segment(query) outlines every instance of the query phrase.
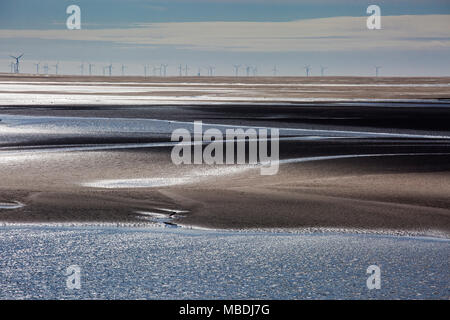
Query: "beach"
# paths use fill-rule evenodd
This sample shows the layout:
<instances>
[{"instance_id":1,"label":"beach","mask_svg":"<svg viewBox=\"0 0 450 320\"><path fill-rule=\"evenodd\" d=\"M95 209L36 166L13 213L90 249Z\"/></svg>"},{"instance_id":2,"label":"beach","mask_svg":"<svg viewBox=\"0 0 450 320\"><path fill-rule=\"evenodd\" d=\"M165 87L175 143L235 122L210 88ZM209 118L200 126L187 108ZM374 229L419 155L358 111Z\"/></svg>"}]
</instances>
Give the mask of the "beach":
<instances>
[{"instance_id":1,"label":"beach","mask_svg":"<svg viewBox=\"0 0 450 320\"><path fill-rule=\"evenodd\" d=\"M173 217L173 223L189 226L220 229L249 229L332 230L448 236L450 231L450 149L448 124L450 109L445 98L450 95L449 79L444 78L428 79L316 78L307 82L305 78L257 79L208 78L200 79L161 78L120 80L103 77L86 80L79 77L22 77L0 78L0 96L4 96L0 113L0 163L0 203L23 203L21 208L1 210L0 223L87 223L146 224L142 212L166 214L171 210L184 212ZM252 165L174 165L169 156L175 142L170 141L171 132L178 127L191 129L193 121L203 121L205 128L278 128L280 132L280 170L275 176L264 176ZM335 90L334 95L299 92L299 88L321 90ZM109 99L122 99L110 104L95 99L109 90ZM16 104L6 102L11 95L22 95ZM164 105L152 99L160 95L164 86ZM217 94L217 88L222 88L223 94ZM293 93L283 94L287 87ZM294 101L283 101L287 96Z\"/></svg>"}]
</instances>

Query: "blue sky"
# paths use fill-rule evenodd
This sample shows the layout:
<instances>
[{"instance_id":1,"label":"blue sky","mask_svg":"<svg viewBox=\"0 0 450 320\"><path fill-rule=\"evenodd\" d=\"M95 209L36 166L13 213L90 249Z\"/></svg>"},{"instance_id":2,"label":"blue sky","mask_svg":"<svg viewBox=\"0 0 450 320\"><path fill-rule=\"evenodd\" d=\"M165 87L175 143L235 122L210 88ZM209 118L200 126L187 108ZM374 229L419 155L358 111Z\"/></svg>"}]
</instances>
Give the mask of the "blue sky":
<instances>
[{"instance_id":1,"label":"blue sky","mask_svg":"<svg viewBox=\"0 0 450 320\"><path fill-rule=\"evenodd\" d=\"M197 1L182 0L162 1L140 0L10 0L2 0L0 4L0 28L58 28L53 23L65 21L65 8L71 4L78 4L83 10L85 23L92 24L92 28L109 27L118 24L122 26L138 22L174 22L197 21L290 21L300 19L320 18L342 16L361 16L369 4L376 4L383 8L383 15L430 14L450 14L450 2L446 0L391 0L383 1L335 0L313 0L307 1L297 0L274 0L270 1L260 0L211 0Z\"/></svg>"},{"instance_id":2,"label":"blue sky","mask_svg":"<svg viewBox=\"0 0 450 320\"><path fill-rule=\"evenodd\" d=\"M80 63L92 62L98 65L97 73L101 73L101 66L111 62L116 66L113 72L118 73L122 63L128 66L127 72L131 74L143 74L143 64L156 65L163 63L169 64L168 73L175 75L179 64L190 64L190 74L205 73L208 65L216 66L217 74L229 75L233 73L232 64L256 65L260 74L271 74L272 66L277 65L281 75L303 75L303 65L310 64L313 68L313 74L317 75L321 65L327 65L329 74L338 75L372 75L374 65L383 65L383 75L433 75L450 76L450 1L434 0L395 0L383 1L341 0L196 0L151 1L145 0L71 0L0 0L0 71L9 71L8 55L25 52L22 71L27 72L34 70L33 63L38 62L53 64L57 61L61 63L60 71L67 73L78 73ZM66 30L65 23L67 16L64 9L71 4L79 5L82 12L82 31ZM380 5L382 12L382 30L369 30L365 29L366 9L371 4Z\"/></svg>"}]
</instances>

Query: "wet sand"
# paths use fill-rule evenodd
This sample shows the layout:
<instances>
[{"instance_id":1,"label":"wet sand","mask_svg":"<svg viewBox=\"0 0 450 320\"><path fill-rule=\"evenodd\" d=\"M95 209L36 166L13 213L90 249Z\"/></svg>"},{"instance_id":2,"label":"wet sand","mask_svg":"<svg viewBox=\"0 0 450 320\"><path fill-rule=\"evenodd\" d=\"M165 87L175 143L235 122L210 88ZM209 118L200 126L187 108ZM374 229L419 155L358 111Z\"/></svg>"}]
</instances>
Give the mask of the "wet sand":
<instances>
[{"instance_id":1,"label":"wet sand","mask_svg":"<svg viewBox=\"0 0 450 320\"><path fill-rule=\"evenodd\" d=\"M186 212L174 218L176 224L202 227L232 229L327 229L450 236L450 106L443 101L437 102L347 102L283 103L283 94L279 93L277 105L250 103L186 105L77 105L2 105L0 114L0 203L18 201L26 205L22 208L0 209L0 223L113 223L144 224L149 222L137 212L147 211L161 213L180 210ZM327 156L345 155L349 158L296 162L281 165L276 176L261 176L259 170L251 167L194 165L174 166L170 159L171 147L163 144L170 142L170 121L191 122L195 119L211 124L300 129L284 133L284 137L295 136L300 140L282 140L280 144L280 160ZM160 179L175 182L165 186L117 188L90 187L85 184L117 180ZM391 97L395 87L371 88L378 97ZM395 79L395 85L402 82L422 84L431 79ZM380 79L347 79L348 83L372 83ZM44 117L72 119L62 125L58 119L52 122ZM434 83L449 83L448 79L434 79ZM169 120L156 124L145 119ZM180 79L163 79L176 85ZM279 79L281 85L293 80ZM326 79L334 83L343 79ZM393 79L384 79L384 83L392 83ZM20 118L20 116L36 116L36 118ZM89 149L104 145L105 149ZM64 78L51 81L75 80ZM427 97L436 93L428 90ZM300 78L296 82L306 81Z\"/></svg>"},{"instance_id":2,"label":"wet sand","mask_svg":"<svg viewBox=\"0 0 450 320\"><path fill-rule=\"evenodd\" d=\"M418 78L322 77L162 77L100 77L15 75L0 74L0 106L14 105L50 107L73 104L79 107L98 105L121 106L146 105L186 105L263 103L271 105L282 103L294 104L319 101L331 102L375 100L383 101L396 100L407 102L422 100L448 101L450 97L450 78Z\"/></svg>"}]
</instances>

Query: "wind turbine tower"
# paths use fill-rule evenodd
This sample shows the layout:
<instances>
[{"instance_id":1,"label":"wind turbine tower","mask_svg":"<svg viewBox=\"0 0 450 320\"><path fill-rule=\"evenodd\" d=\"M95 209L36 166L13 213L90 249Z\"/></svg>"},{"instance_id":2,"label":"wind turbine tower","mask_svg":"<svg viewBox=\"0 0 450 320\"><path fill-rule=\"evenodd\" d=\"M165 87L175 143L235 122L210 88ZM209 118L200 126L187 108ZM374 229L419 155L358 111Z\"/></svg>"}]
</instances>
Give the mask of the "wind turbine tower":
<instances>
[{"instance_id":1,"label":"wind turbine tower","mask_svg":"<svg viewBox=\"0 0 450 320\"><path fill-rule=\"evenodd\" d=\"M84 74L84 63L80 64L80 75L83 76Z\"/></svg>"},{"instance_id":2,"label":"wind turbine tower","mask_svg":"<svg viewBox=\"0 0 450 320\"><path fill-rule=\"evenodd\" d=\"M15 64L14 73L19 73L19 66L20 58L25 54L21 54L21 55L17 57L13 56L9 56L16 60Z\"/></svg>"},{"instance_id":3,"label":"wind turbine tower","mask_svg":"<svg viewBox=\"0 0 450 320\"><path fill-rule=\"evenodd\" d=\"M89 63L88 67L89 71L89 76L93 75L92 74L92 72L94 65L94 64Z\"/></svg>"},{"instance_id":4,"label":"wind turbine tower","mask_svg":"<svg viewBox=\"0 0 450 320\"><path fill-rule=\"evenodd\" d=\"M304 68L306 72L306 77L309 77L310 76L311 66L309 65L305 66Z\"/></svg>"},{"instance_id":5,"label":"wind turbine tower","mask_svg":"<svg viewBox=\"0 0 450 320\"><path fill-rule=\"evenodd\" d=\"M251 66L246 66L246 76L248 77L250 74L250 72L252 68Z\"/></svg>"},{"instance_id":6,"label":"wind turbine tower","mask_svg":"<svg viewBox=\"0 0 450 320\"><path fill-rule=\"evenodd\" d=\"M235 76L238 77L239 73L239 68L240 70L241 65L234 65L235 72Z\"/></svg>"},{"instance_id":7,"label":"wind turbine tower","mask_svg":"<svg viewBox=\"0 0 450 320\"><path fill-rule=\"evenodd\" d=\"M274 78L276 75L277 77L278 70L277 66L275 64L272 70Z\"/></svg>"},{"instance_id":8,"label":"wind turbine tower","mask_svg":"<svg viewBox=\"0 0 450 320\"><path fill-rule=\"evenodd\" d=\"M213 66L208 66L208 74L209 76L213 76L214 74L215 67Z\"/></svg>"},{"instance_id":9,"label":"wind turbine tower","mask_svg":"<svg viewBox=\"0 0 450 320\"><path fill-rule=\"evenodd\" d=\"M188 76L188 72L189 68L187 64L186 64L184 69L185 75L186 76Z\"/></svg>"},{"instance_id":10,"label":"wind turbine tower","mask_svg":"<svg viewBox=\"0 0 450 320\"><path fill-rule=\"evenodd\" d=\"M53 65L55 68L55 74L58 75L59 62L58 62L54 65Z\"/></svg>"},{"instance_id":11,"label":"wind turbine tower","mask_svg":"<svg viewBox=\"0 0 450 320\"><path fill-rule=\"evenodd\" d=\"M322 66L321 67L321 76L323 77L325 74L325 70L329 68Z\"/></svg>"},{"instance_id":12,"label":"wind turbine tower","mask_svg":"<svg viewBox=\"0 0 450 320\"><path fill-rule=\"evenodd\" d=\"M379 66L375 66L376 77L380 76L379 75L379 70L383 67Z\"/></svg>"},{"instance_id":13,"label":"wind turbine tower","mask_svg":"<svg viewBox=\"0 0 450 320\"><path fill-rule=\"evenodd\" d=\"M167 70L168 64L161 64L161 69L159 70L162 70L162 75L165 77L167 74Z\"/></svg>"},{"instance_id":14,"label":"wind turbine tower","mask_svg":"<svg viewBox=\"0 0 450 320\"><path fill-rule=\"evenodd\" d=\"M39 71L40 63L36 63L34 64L36 67L36 74L39 74Z\"/></svg>"},{"instance_id":15,"label":"wind turbine tower","mask_svg":"<svg viewBox=\"0 0 450 320\"><path fill-rule=\"evenodd\" d=\"M10 65L10 72L13 73L14 73L15 69L15 63L11 62Z\"/></svg>"},{"instance_id":16,"label":"wind turbine tower","mask_svg":"<svg viewBox=\"0 0 450 320\"><path fill-rule=\"evenodd\" d=\"M111 76L112 76L112 71L113 67L112 64L109 65L104 68L108 70L108 75Z\"/></svg>"},{"instance_id":17,"label":"wind turbine tower","mask_svg":"<svg viewBox=\"0 0 450 320\"><path fill-rule=\"evenodd\" d=\"M48 75L49 69L49 67L47 63L44 65L44 72L47 76Z\"/></svg>"},{"instance_id":18,"label":"wind turbine tower","mask_svg":"<svg viewBox=\"0 0 450 320\"><path fill-rule=\"evenodd\" d=\"M144 65L144 77L147 77L148 65Z\"/></svg>"},{"instance_id":19,"label":"wind turbine tower","mask_svg":"<svg viewBox=\"0 0 450 320\"><path fill-rule=\"evenodd\" d=\"M257 66L256 66L252 68L252 72L254 77L257 76L258 70Z\"/></svg>"},{"instance_id":20,"label":"wind turbine tower","mask_svg":"<svg viewBox=\"0 0 450 320\"><path fill-rule=\"evenodd\" d=\"M125 76L125 69L128 67L122 64L121 68L121 72L122 76Z\"/></svg>"}]
</instances>

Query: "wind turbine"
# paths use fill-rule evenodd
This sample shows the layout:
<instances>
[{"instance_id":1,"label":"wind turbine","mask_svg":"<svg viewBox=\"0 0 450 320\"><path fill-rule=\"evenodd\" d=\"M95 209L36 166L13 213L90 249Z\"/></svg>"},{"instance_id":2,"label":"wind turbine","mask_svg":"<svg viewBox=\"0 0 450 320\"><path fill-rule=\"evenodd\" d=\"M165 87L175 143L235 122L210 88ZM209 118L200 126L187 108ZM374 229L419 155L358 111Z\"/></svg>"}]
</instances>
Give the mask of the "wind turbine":
<instances>
[{"instance_id":1,"label":"wind turbine","mask_svg":"<svg viewBox=\"0 0 450 320\"><path fill-rule=\"evenodd\" d=\"M304 68L306 72L306 77L309 77L310 76L311 66L309 65L305 66Z\"/></svg>"},{"instance_id":2,"label":"wind turbine","mask_svg":"<svg viewBox=\"0 0 450 320\"><path fill-rule=\"evenodd\" d=\"M143 68L144 66L144 77L148 77L147 76L148 65L144 65Z\"/></svg>"},{"instance_id":3,"label":"wind turbine","mask_svg":"<svg viewBox=\"0 0 450 320\"><path fill-rule=\"evenodd\" d=\"M254 77L257 76L258 70L257 66L253 67L252 68L252 72Z\"/></svg>"},{"instance_id":4,"label":"wind turbine","mask_svg":"<svg viewBox=\"0 0 450 320\"><path fill-rule=\"evenodd\" d=\"M58 62L54 65L53 65L55 68L55 74L58 75L59 62Z\"/></svg>"},{"instance_id":5,"label":"wind turbine","mask_svg":"<svg viewBox=\"0 0 450 320\"><path fill-rule=\"evenodd\" d=\"M329 68L327 67L321 66L321 76L323 77L325 73L325 70Z\"/></svg>"},{"instance_id":6,"label":"wind turbine","mask_svg":"<svg viewBox=\"0 0 450 320\"><path fill-rule=\"evenodd\" d=\"M112 71L113 67L111 62L110 65L105 66L104 68L108 70L109 77L110 76L112 76Z\"/></svg>"},{"instance_id":7,"label":"wind turbine","mask_svg":"<svg viewBox=\"0 0 450 320\"><path fill-rule=\"evenodd\" d=\"M161 69L159 70L163 70L163 75L166 76L166 72L167 70L168 64L161 64Z\"/></svg>"},{"instance_id":8,"label":"wind turbine","mask_svg":"<svg viewBox=\"0 0 450 320\"><path fill-rule=\"evenodd\" d=\"M47 63L44 65L44 72L47 76L48 75L49 67Z\"/></svg>"},{"instance_id":9,"label":"wind turbine","mask_svg":"<svg viewBox=\"0 0 450 320\"><path fill-rule=\"evenodd\" d=\"M14 72L17 73L19 73L19 64L20 60L19 62L20 58L25 54L21 54L20 56L16 57L11 55L10 57L11 57L16 60Z\"/></svg>"},{"instance_id":10,"label":"wind turbine","mask_svg":"<svg viewBox=\"0 0 450 320\"><path fill-rule=\"evenodd\" d=\"M236 78L239 74L239 70L241 66L242 65L234 65L235 73Z\"/></svg>"},{"instance_id":11,"label":"wind turbine","mask_svg":"<svg viewBox=\"0 0 450 320\"><path fill-rule=\"evenodd\" d=\"M34 63L34 64L36 67L36 74L39 74L39 71L40 63Z\"/></svg>"},{"instance_id":12,"label":"wind turbine","mask_svg":"<svg viewBox=\"0 0 450 320\"><path fill-rule=\"evenodd\" d=\"M246 76L248 77L250 74L250 72L252 68L251 66L246 66Z\"/></svg>"},{"instance_id":13,"label":"wind turbine","mask_svg":"<svg viewBox=\"0 0 450 320\"><path fill-rule=\"evenodd\" d=\"M278 70L277 66L275 64L272 70L273 74L273 76L277 76Z\"/></svg>"},{"instance_id":14,"label":"wind turbine","mask_svg":"<svg viewBox=\"0 0 450 320\"><path fill-rule=\"evenodd\" d=\"M215 67L213 66L209 66L207 67L208 71L208 75L210 76L213 76L214 74Z\"/></svg>"},{"instance_id":15,"label":"wind turbine","mask_svg":"<svg viewBox=\"0 0 450 320\"><path fill-rule=\"evenodd\" d=\"M185 73L185 76L188 76L188 72L189 68L187 64L186 64L184 69Z\"/></svg>"},{"instance_id":16,"label":"wind turbine","mask_svg":"<svg viewBox=\"0 0 450 320\"><path fill-rule=\"evenodd\" d=\"M125 69L128 67L122 64L121 69L121 73L123 77L125 74Z\"/></svg>"},{"instance_id":17,"label":"wind turbine","mask_svg":"<svg viewBox=\"0 0 450 320\"><path fill-rule=\"evenodd\" d=\"M379 70L383 67L379 66L375 66L376 76L377 78L379 75Z\"/></svg>"},{"instance_id":18,"label":"wind turbine","mask_svg":"<svg viewBox=\"0 0 450 320\"><path fill-rule=\"evenodd\" d=\"M180 64L178 68L179 72L179 73L180 78L182 76L183 68L181 64Z\"/></svg>"},{"instance_id":19,"label":"wind turbine","mask_svg":"<svg viewBox=\"0 0 450 320\"><path fill-rule=\"evenodd\" d=\"M89 63L88 67L89 71L89 76L93 75L92 74L92 71L94 64Z\"/></svg>"}]
</instances>

